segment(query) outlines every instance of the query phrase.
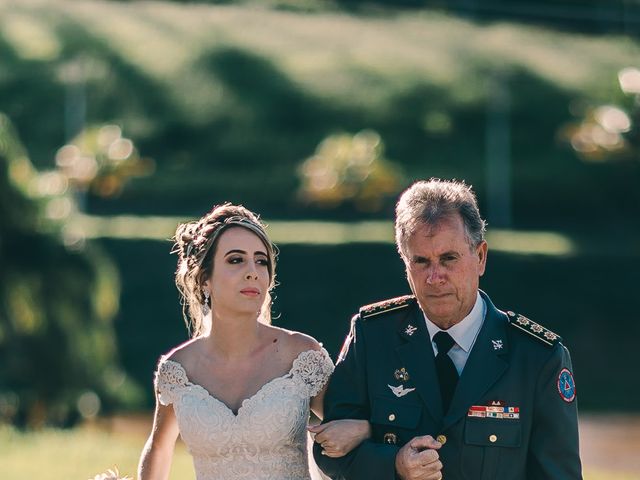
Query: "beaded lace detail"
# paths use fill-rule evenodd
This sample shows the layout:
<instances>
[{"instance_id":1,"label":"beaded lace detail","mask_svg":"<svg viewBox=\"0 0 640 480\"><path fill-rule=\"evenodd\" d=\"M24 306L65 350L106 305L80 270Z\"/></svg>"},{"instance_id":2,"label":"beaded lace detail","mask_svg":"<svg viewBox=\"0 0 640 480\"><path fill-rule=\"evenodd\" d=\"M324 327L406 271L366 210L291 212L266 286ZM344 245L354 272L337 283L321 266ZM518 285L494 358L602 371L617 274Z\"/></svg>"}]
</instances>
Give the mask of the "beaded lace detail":
<instances>
[{"instance_id":1,"label":"beaded lace detail","mask_svg":"<svg viewBox=\"0 0 640 480\"><path fill-rule=\"evenodd\" d=\"M178 421L181 436L193 457L197 480L308 480L310 476L308 467L306 426L308 422L310 397L317 395L326 383L333 370L333 364L326 349L302 351L295 360L289 372L266 383L252 396L243 401L236 415L223 402L212 396L203 386L190 382L183 367L177 362L161 357L156 374L155 383L161 405L172 404Z\"/></svg>"}]
</instances>

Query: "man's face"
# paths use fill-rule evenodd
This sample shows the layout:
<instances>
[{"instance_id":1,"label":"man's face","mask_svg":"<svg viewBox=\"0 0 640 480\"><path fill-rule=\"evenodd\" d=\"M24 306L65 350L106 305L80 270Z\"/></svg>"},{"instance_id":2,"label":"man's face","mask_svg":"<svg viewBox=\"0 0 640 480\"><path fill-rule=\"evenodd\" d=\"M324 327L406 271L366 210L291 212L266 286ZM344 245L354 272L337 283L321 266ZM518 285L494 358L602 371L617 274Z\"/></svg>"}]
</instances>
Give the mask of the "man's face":
<instances>
[{"instance_id":1,"label":"man's face","mask_svg":"<svg viewBox=\"0 0 640 480\"><path fill-rule=\"evenodd\" d=\"M460 215L456 214L445 218L433 226L423 224L409 237L405 249L405 263L408 280L421 308L431 321L443 329L447 329L461 321L471 310L475 303L479 284L479 278L485 271L487 252L487 245L484 240L476 247L471 247L465 234L464 224Z\"/></svg>"}]
</instances>

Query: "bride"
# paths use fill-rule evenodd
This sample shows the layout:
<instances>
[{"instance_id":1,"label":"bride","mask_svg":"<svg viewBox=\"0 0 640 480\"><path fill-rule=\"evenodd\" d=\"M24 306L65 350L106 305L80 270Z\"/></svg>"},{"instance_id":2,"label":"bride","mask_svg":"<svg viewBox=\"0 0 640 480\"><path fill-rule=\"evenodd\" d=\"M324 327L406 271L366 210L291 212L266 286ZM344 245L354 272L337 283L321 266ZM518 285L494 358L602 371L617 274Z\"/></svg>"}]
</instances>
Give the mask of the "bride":
<instances>
[{"instance_id":1,"label":"bride","mask_svg":"<svg viewBox=\"0 0 640 480\"><path fill-rule=\"evenodd\" d=\"M175 234L176 251L179 255L176 284L182 295L192 339L174 349L160 359L155 377L156 405L153 427L141 456L138 473L141 480L168 480L176 438L180 434L192 454L197 480L308 480L310 476L307 455L307 423L310 409L321 419L324 388L334 366L329 355L316 340L306 335L270 326L271 297L268 292L274 287L276 251L257 216L242 206L226 204L216 207L198 221L180 225ZM339 456L348 452L370 435L367 421L344 420L328 424L323 434L323 447L326 455Z\"/></svg>"}]
</instances>

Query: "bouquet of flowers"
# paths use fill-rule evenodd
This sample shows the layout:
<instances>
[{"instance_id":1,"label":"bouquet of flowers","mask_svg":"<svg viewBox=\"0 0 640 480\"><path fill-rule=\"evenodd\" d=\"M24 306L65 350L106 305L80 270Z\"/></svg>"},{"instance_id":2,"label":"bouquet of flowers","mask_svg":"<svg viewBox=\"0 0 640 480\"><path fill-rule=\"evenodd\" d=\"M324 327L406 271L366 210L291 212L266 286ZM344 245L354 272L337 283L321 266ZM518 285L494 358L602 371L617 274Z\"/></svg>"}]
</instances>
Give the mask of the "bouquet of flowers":
<instances>
[{"instance_id":1,"label":"bouquet of flowers","mask_svg":"<svg viewBox=\"0 0 640 480\"><path fill-rule=\"evenodd\" d=\"M121 477L117 468L112 469L114 470L110 469L107 472L99 474L88 480L134 480L130 477L126 476Z\"/></svg>"}]
</instances>

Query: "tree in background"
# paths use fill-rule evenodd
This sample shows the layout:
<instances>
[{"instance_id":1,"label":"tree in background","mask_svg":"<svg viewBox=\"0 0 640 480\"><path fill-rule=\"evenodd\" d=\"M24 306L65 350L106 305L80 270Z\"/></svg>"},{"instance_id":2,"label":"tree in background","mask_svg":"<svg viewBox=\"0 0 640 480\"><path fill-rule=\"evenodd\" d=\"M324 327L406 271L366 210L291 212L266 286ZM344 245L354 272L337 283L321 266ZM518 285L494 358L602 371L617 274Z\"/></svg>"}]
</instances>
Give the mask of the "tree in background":
<instances>
[{"instance_id":1,"label":"tree in background","mask_svg":"<svg viewBox=\"0 0 640 480\"><path fill-rule=\"evenodd\" d=\"M116 343L112 321L118 309L119 295L119 278L114 266L96 245L87 242L67 226L75 207L67 178L60 172L39 173L34 169L9 119L0 113L0 419L20 426L71 425L81 418L90 418L119 404L133 400L137 390L118 367Z\"/></svg>"},{"instance_id":2,"label":"tree in background","mask_svg":"<svg viewBox=\"0 0 640 480\"><path fill-rule=\"evenodd\" d=\"M618 72L618 80L620 89L616 99L611 104L587 106L579 110L580 121L568 125L561 131L561 135L568 141L579 156L584 160L594 162L599 162L621 160L640 161L640 68L628 67Z\"/></svg>"},{"instance_id":3,"label":"tree in background","mask_svg":"<svg viewBox=\"0 0 640 480\"><path fill-rule=\"evenodd\" d=\"M357 210L374 212L382 209L386 200L395 196L401 190L403 183L403 175L398 165L384 158L384 145L378 133L371 130L364 130L352 136L346 133L330 135L321 142L313 155L304 161L299 169L302 184L298 194L305 203L323 208L334 208L342 204L353 204Z\"/></svg>"},{"instance_id":4,"label":"tree in background","mask_svg":"<svg viewBox=\"0 0 640 480\"><path fill-rule=\"evenodd\" d=\"M109 124L88 127L82 131L68 144L59 149L56 155L56 164L61 174L68 179L75 191L83 195L90 192L100 197L107 198L118 196L122 191L126 183L130 178L150 175L154 171L155 165L152 159L141 157L132 140L123 136L121 128L116 125Z\"/></svg>"}]
</instances>

